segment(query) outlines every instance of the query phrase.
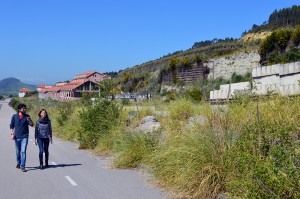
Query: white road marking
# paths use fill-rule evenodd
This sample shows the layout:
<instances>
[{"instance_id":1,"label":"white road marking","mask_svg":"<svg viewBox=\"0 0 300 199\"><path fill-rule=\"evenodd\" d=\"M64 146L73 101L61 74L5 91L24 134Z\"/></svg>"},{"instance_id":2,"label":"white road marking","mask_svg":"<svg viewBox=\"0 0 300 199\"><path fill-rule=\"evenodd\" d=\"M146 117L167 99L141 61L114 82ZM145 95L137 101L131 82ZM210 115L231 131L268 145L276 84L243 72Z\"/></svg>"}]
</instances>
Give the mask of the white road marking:
<instances>
[{"instance_id":1,"label":"white road marking","mask_svg":"<svg viewBox=\"0 0 300 199\"><path fill-rule=\"evenodd\" d=\"M65 176L65 177L72 185L73 186L77 186L77 185L69 176Z\"/></svg>"},{"instance_id":2,"label":"white road marking","mask_svg":"<svg viewBox=\"0 0 300 199\"><path fill-rule=\"evenodd\" d=\"M53 166L54 165L58 165L54 162L51 162Z\"/></svg>"}]
</instances>

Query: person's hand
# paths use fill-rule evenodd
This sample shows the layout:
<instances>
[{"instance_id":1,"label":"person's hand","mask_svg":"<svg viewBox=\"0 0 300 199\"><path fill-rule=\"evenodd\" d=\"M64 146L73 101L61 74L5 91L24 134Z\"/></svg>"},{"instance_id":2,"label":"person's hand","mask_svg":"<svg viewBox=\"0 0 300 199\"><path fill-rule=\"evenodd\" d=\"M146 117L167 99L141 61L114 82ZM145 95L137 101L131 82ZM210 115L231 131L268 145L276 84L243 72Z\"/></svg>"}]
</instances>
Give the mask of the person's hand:
<instances>
[{"instance_id":1,"label":"person's hand","mask_svg":"<svg viewBox=\"0 0 300 199\"><path fill-rule=\"evenodd\" d=\"M30 126L33 126L33 122L30 117L28 117L26 118Z\"/></svg>"},{"instance_id":2,"label":"person's hand","mask_svg":"<svg viewBox=\"0 0 300 199\"><path fill-rule=\"evenodd\" d=\"M50 140L51 144L53 144L53 139L51 137Z\"/></svg>"},{"instance_id":3,"label":"person's hand","mask_svg":"<svg viewBox=\"0 0 300 199\"><path fill-rule=\"evenodd\" d=\"M15 138L15 136L13 132L11 135L11 139L14 140Z\"/></svg>"},{"instance_id":4,"label":"person's hand","mask_svg":"<svg viewBox=\"0 0 300 199\"><path fill-rule=\"evenodd\" d=\"M37 145L37 139L35 139L35 145Z\"/></svg>"}]
</instances>

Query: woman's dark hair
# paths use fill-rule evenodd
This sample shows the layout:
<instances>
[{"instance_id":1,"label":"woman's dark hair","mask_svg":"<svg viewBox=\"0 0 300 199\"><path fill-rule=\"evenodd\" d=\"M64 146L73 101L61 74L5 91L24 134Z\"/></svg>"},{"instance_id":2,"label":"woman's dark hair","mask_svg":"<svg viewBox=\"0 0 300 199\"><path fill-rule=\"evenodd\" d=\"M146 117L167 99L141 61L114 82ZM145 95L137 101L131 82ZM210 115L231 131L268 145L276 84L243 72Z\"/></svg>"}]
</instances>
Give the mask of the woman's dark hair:
<instances>
[{"instance_id":1,"label":"woman's dark hair","mask_svg":"<svg viewBox=\"0 0 300 199\"><path fill-rule=\"evenodd\" d=\"M41 112L43 112L43 110L46 114L45 118L49 120L48 114L46 110L47 109L41 109L38 114L39 119L41 116Z\"/></svg>"}]
</instances>

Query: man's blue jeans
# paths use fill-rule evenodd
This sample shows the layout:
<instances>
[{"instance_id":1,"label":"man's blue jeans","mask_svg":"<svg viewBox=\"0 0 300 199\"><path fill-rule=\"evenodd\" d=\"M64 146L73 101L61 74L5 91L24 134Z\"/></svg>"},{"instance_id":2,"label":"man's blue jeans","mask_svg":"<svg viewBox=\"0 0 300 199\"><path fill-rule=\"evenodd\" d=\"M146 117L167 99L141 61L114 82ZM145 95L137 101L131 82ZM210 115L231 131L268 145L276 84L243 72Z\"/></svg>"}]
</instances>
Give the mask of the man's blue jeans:
<instances>
[{"instance_id":1,"label":"man's blue jeans","mask_svg":"<svg viewBox=\"0 0 300 199\"><path fill-rule=\"evenodd\" d=\"M26 160L26 151L28 142L28 138L16 138L15 141L16 155L16 159L18 165L19 163L21 168L25 168Z\"/></svg>"}]
</instances>

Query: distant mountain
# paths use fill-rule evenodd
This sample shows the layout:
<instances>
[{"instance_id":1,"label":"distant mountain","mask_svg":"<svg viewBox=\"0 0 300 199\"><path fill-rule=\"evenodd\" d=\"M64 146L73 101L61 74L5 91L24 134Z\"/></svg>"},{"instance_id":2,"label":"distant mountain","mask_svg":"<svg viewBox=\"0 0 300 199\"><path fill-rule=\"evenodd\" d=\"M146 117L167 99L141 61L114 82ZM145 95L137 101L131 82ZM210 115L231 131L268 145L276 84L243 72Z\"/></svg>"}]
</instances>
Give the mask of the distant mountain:
<instances>
[{"instance_id":1,"label":"distant mountain","mask_svg":"<svg viewBox=\"0 0 300 199\"><path fill-rule=\"evenodd\" d=\"M10 77L11 78L7 78L0 81L0 95L17 95L19 90L23 88L27 88L31 90L36 90L36 86L34 85L24 84L26 83L21 82L20 80L16 78Z\"/></svg>"}]
</instances>

